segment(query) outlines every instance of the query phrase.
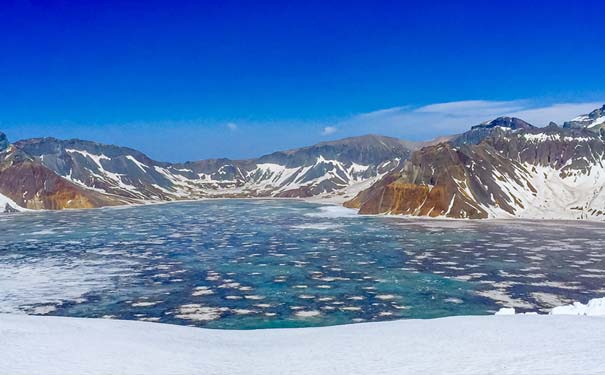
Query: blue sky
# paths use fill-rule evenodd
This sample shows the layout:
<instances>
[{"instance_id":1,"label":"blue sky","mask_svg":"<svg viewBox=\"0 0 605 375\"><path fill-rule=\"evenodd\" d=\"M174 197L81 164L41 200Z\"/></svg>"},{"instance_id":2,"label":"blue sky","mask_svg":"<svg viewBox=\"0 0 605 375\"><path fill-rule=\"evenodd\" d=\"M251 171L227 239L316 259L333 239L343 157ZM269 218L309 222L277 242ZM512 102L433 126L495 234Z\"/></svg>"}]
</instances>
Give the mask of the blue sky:
<instances>
[{"instance_id":1,"label":"blue sky","mask_svg":"<svg viewBox=\"0 0 605 375\"><path fill-rule=\"evenodd\" d=\"M601 105L605 98L605 84L602 16L605 6L602 2L537 1L533 2L441 1L426 2L234 1L4 1L0 10L0 129L13 139L37 136L76 137L135 147L157 159L176 161L225 156L239 159L346 136L375 133L419 140L456 132L500 114L519 114L541 126L551 119L559 122Z\"/></svg>"}]
</instances>

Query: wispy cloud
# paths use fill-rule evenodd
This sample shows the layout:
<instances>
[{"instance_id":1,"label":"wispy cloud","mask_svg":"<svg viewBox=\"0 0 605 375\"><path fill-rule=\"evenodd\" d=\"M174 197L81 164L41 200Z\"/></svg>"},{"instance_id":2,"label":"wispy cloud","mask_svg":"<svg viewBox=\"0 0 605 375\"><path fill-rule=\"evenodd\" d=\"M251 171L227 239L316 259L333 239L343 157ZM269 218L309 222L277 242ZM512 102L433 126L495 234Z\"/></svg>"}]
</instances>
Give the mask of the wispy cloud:
<instances>
[{"instance_id":1,"label":"wispy cloud","mask_svg":"<svg viewBox=\"0 0 605 375\"><path fill-rule=\"evenodd\" d=\"M443 103L439 103L427 105L414 109L413 112L420 114L439 114L451 117L484 116L490 116L496 113L508 113L517 111L523 109L525 105L524 101L498 101L476 100L468 100L464 101L460 101Z\"/></svg>"},{"instance_id":2,"label":"wispy cloud","mask_svg":"<svg viewBox=\"0 0 605 375\"><path fill-rule=\"evenodd\" d=\"M227 128L231 131L235 131L238 130L238 125L235 123L231 122L226 124Z\"/></svg>"},{"instance_id":3,"label":"wispy cloud","mask_svg":"<svg viewBox=\"0 0 605 375\"><path fill-rule=\"evenodd\" d=\"M325 127L324 127L321 133L323 135L330 135L336 133L338 130L338 128L333 126L327 126Z\"/></svg>"},{"instance_id":4,"label":"wispy cloud","mask_svg":"<svg viewBox=\"0 0 605 375\"><path fill-rule=\"evenodd\" d=\"M495 101L483 100L467 100L452 102L431 104L419 107L405 106L394 107L356 115L335 125L346 135L374 133L382 134L417 140L428 139L440 136L462 132L479 123L501 116L519 117L537 126L544 126L553 121L560 124L580 114L587 113L604 104L599 102L565 103L553 103L545 104L530 100Z\"/></svg>"}]
</instances>

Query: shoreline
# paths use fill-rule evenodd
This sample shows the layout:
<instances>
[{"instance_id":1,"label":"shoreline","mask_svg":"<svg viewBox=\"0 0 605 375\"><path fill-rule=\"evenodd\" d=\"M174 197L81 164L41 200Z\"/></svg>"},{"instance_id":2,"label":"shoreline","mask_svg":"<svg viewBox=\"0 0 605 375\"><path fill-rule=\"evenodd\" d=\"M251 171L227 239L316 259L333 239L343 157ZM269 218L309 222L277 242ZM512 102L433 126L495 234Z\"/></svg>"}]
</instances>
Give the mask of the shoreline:
<instances>
[{"instance_id":1,"label":"shoreline","mask_svg":"<svg viewBox=\"0 0 605 375\"><path fill-rule=\"evenodd\" d=\"M21 215L40 213L76 212L98 210L120 210L147 206L173 204L218 201L236 200L247 201L260 201L264 200L273 201L296 201L314 204L321 206L333 206L357 212L355 217L383 218L398 219L403 221L454 222L471 224L480 223L493 223L502 222L506 223L515 222L530 222L541 221L542 223L549 222L589 223L600 224L605 224L605 217L602 221L597 219L545 218L517 217L513 216L493 218L492 217L480 219L437 217L406 215L384 214L357 214L358 210L353 208L344 207L342 202L338 202L327 199L313 197L309 198L283 197L221 197L211 198L203 197L205 198L162 201L146 201L141 203L125 204L121 205L86 208L55 210L49 210L43 209L37 210L22 208L23 211L12 213L0 214L0 217L6 216Z\"/></svg>"}]
</instances>

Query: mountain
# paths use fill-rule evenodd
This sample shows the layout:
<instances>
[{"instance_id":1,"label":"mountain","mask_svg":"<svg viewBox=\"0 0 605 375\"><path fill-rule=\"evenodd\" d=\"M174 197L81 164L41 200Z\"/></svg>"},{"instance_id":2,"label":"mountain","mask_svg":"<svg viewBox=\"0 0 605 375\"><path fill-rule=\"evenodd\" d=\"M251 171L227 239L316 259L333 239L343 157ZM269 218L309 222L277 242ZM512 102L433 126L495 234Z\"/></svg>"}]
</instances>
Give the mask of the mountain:
<instances>
[{"instance_id":1,"label":"mountain","mask_svg":"<svg viewBox=\"0 0 605 375\"><path fill-rule=\"evenodd\" d=\"M462 218L503 218L508 217L586 219L605 220L605 138L587 127L558 127L554 123L545 128L537 128L520 120L502 118L472 128L468 132L449 141L415 151L401 170L390 173L368 189L359 193L354 199L344 204L349 207L359 208L362 214L402 214L420 216Z\"/></svg>"},{"instance_id":2,"label":"mountain","mask_svg":"<svg viewBox=\"0 0 605 375\"><path fill-rule=\"evenodd\" d=\"M358 208L361 214L402 214L420 216L462 218L506 218L510 217L605 220L605 132L602 128L605 106L586 115L579 116L560 127L553 123L541 129L517 118L502 117L473 126L467 132L429 142L416 143L375 135L348 138L270 154L247 160L212 159L179 163L159 162L134 149L80 140L61 140L53 138L29 139L10 144L4 134L0 132L0 210L83 208L185 199L253 197L289 197L323 199Z\"/></svg>"},{"instance_id":3,"label":"mountain","mask_svg":"<svg viewBox=\"0 0 605 375\"><path fill-rule=\"evenodd\" d=\"M454 145L459 146L463 144L477 144L490 135L495 131L502 130L518 130L522 129L526 130L535 128L534 126L518 118L504 117L500 117L493 120L474 126L468 131L460 135L454 137L448 141Z\"/></svg>"},{"instance_id":4,"label":"mountain","mask_svg":"<svg viewBox=\"0 0 605 375\"><path fill-rule=\"evenodd\" d=\"M128 203L128 201L78 186L63 178L52 170L39 162L22 150L10 144L4 134L0 134L0 159L0 211L7 212L19 211L23 208L36 209L87 208Z\"/></svg>"},{"instance_id":5,"label":"mountain","mask_svg":"<svg viewBox=\"0 0 605 375\"><path fill-rule=\"evenodd\" d=\"M167 191L172 185L171 181L161 172L168 164L154 161L143 154L133 149L79 140L60 140L53 138L37 138L16 142L14 146L19 150L30 156L38 163L44 166L68 181L83 188L133 200L166 200L172 197Z\"/></svg>"},{"instance_id":6,"label":"mountain","mask_svg":"<svg viewBox=\"0 0 605 375\"><path fill-rule=\"evenodd\" d=\"M588 114L581 115L577 117L570 121L564 123L563 128L585 128L591 131L598 133L605 130L605 104L603 107L596 109Z\"/></svg>"},{"instance_id":7,"label":"mountain","mask_svg":"<svg viewBox=\"0 0 605 375\"><path fill-rule=\"evenodd\" d=\"M2 132L0 132L0 152L4 151L5 150L9 147L10 144L9 143L6 135Z\"/></svg>"},{"instance_id":8,"label":"mountain","mask_svg":"<svg viewBox=\"0 0 605 375\"><path fill-rule=\"evenodd\" d=\"M61 140L53 138L38 138L23 140L10 145L4 136L1 140L8 151L0 173L0 192L21 207L54 209L92 207L120 204L220 197L314 197L344 200L352 198L357 192L370 186L379 177L400 167L418 145L388 137L370 135L344 139L292 150L276 152L256 159L244 160L214 159L182 163L159 162L134 149L80 140Z\"/></svg>"}]
</instances>

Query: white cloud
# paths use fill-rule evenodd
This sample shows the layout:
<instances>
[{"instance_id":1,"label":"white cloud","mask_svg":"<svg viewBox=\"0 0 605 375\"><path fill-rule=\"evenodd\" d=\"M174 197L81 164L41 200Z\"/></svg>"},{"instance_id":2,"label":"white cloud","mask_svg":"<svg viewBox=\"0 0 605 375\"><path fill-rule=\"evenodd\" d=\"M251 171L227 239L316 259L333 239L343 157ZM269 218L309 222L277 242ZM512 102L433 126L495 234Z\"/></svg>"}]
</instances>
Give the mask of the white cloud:
<instances>
[{"instance_id":1,"label":"white cloud","mask_svg":"<svg viewBox=\"0 0 605 375\"><path fill-rule=\"evenodd\" d=\"M328 127L324 127L324 128L322 131L322 135L330 135L336 133L338 130L338 128L333 126L326 126Z\"/></svg>"},{"instance_id":2,"label":"white cloud","mask_svg":"<svg viewBox=\"0 0 605 375\"><path fill-rule=\"evenodd\" d=\"M418 107L404 106L394 107L356 115L337 124L342 133L348 135L356 135L372 133L382 134L415 140L424 140L446 135L458 133L468 130L473 125L502 116L519 117L537 126L546 126L551 120L560 124L581 114L587 113L603 105L600 102L566 103L552 103L546 104L531 100L494 101L484 100L466 100L456 102L436 103Z\"/></svg>"},{"instance_id":3,"label":"white cloud","mask_svg":"<svg viewBox=\"0 0 605 375\"><path fill-rule=\"evenodd\" d=\"M424 113L443 114L451 116L463 116L465 117L469 115L484 116L488 116L497 113L503 113L516 111L522 109L524 106L524 101L498 101L476 100L468 100L464 101L451 102L431 104L415 109L414 112L419 113Z\"/></svg>"},{"instance_id":4,"label":"white cloud","mask_svg":"<svg viewBox=\"0 0 605 375\"><path fill-rule=\"evenodd\" d=\"M231 131L235 131L239 129L238 128L237 124L236 124L232 122L226 124L227 128Z\"/></svg>"}]
</instances>

